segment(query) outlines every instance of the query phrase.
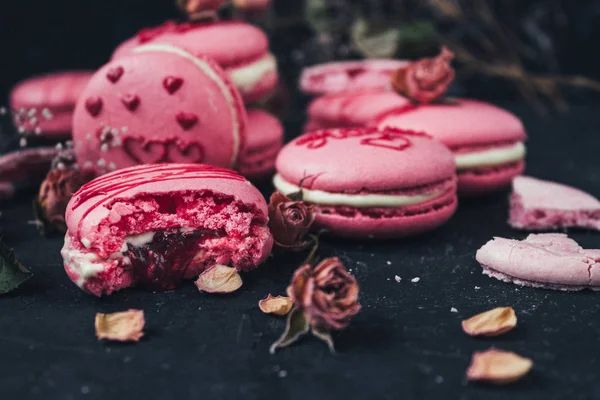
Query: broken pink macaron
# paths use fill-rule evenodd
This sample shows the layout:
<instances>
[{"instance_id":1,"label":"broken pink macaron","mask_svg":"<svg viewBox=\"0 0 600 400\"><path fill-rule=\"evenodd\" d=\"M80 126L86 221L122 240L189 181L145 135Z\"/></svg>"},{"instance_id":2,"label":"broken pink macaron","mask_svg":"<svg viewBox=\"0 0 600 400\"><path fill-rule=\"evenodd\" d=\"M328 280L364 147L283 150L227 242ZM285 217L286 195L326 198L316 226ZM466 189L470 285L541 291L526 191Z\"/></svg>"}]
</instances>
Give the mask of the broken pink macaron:
<instances>
[{"instance_id":1,"label":"broken pink macaron","mask_svg":"<svg viewBox=\"0 0 600 400\"><path fill-rule=\"evenodd\" d=\"M357 128L316 131L299 137L284 147L276 160L277 173L274 178L274 187L285 195L302 190L304 201L315 206L316 212L315 226L339 236L362 238L396 238L419 234L433 229L445 223L453 214L457 206L455 165L452 155L444 145L425 135L396 129Z\"/></svg>"},{"instance_id":2,"label":"broken pink macaron","mask_svg":"<svg viewBox=\"0 0 600 400\"><path fill-rule=\"evenodd\" d=\"M386 90L391 89L390 77L394 71L409 64L405 61L380 59L382 60L367 60L357 61L335 62L318 65L307 68L303 70L300 80L300 88L304 93L314 95L325 95L352 91L369 89L374 90Z\"/></svg>"},{"instance_id":3,"label":"broken pink macaron","mask_svg":"<svg viewBox=\"0 0 600 400\"><path fill-rule=\"evenodd\" d=\"M207 268L216 264L227 265L242 271L252 270L264 262L270 253L273 241L269 231L267 205L261 193L244 178L231 170L200 164L159 164L132 167L102 176L83 186L73 197L67 206L66 221L68 229L62 253L67 274L80 288L99 297L137 284L159 290L173 289L181 280L194 278Z\"/></svg>"},{"instance_id":4,"label":"broken pink macaron","mask_svg":"<svg viewBox=\"0 0 600 400\"><path fill-rule=\"evenodd\" d=\"M557 183L545 181L530 177L523 176L514 178L513 185L513 192L510 199L510 215L509 222L512 227L519 229L534 230L557 229L575 227L600 230L600 201L591 195L575 188Z\"/></svg>"},{"instance_id":5,"label":"broken pink macaron","mask_svg":"<svg viewBox=\"0 0 600 400\"><path fill-rule=\"evenodd\" d=\"M227 73L231 81L238 88L246 102L253 102L268 96L276 87L278 80L277 62L273 54L269 50L269 44L267 36L258 28L240 21L229 22L177 23L169 21L155 28L148 28L139 32L136 37L129 39L118 47L111 58L115 60L130 54L136 47L146 44L167 44L182 48L197 56L204 56L214 59Z\"/></svg>"},{"instance_id":6,"label":"broken pink macaron","mask_svg":"<svg viewBox=\"0 0 600 400\"><path fill-rule=\"evenodd\" d=\"M21 133L38 135L48 138L63 139L71 137L73 110L81 92L88 82L93 73L85 71L70 71L31 78L18 84L11 92L10 102L15 124Z\"/></svg>"},{"instance_id":7,"label":"broken pink macaron","mask_svg":"<svg viewBox=\"0 0 600 400\"><path fill-rule=\"evenodd\" d=\"M133 165L171 162L202 163L231 168L235 167L244 144L247 121L245 107L237 89L231 84L223 70L210 59L195 56L177 47L161 44L151 44L134 49L129 56L116 59L98 70L82 93L75 110L73 131L74 147L79 165L85 169L90 169L99 174Z\"/></svg>"},{"instance_id":8,"label":"broken pink macaron","mask_svg":"<svg viewBox=\"0 0 600 400\"><path fill-rule=\"evenodd\" d=\"M268 178L273 172L275 168L275 160L283 144L283 127L277 118L266 112L258 109L248 111L248 124L246 146L240 157L239 168L240 173L251 180L257 180Z\"/></svg>"},{"instance_id":9,"label":"broken pink macaron","mask_svg":"<svg viewBox=\"0 0 600 400\"><path fill-rule=\"evenodd\" d=\"M523 241L500 238L495 238L478 250L476 257L477 261L482 265L484 274L503 281L525 286L571 291L586 289L600 290L600 250L585 250L565 234L531 234Z\"/></svg>"}]
</instances>

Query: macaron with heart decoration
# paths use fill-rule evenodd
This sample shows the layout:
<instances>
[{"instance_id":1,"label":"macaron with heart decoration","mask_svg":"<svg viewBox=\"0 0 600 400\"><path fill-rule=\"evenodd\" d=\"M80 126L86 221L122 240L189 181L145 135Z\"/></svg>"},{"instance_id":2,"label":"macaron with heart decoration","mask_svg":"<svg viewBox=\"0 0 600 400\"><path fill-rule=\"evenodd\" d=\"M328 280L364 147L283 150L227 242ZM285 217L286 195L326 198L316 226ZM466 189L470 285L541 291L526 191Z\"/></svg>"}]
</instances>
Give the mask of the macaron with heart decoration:
<instances>
[{"instance_id":1,"label":"macaron with heart decoration","mask_svg":"<svg viewBox=\"0 0 600 400\"><path fill-rule=\"evenodd\" d=\"M10 105L13 112L14 121L21 134L29 134L51 139L60 140L70 138L72 129L73 110L81 92L85 87L94 73L90 71L67 71L31 78L24 81L15 86L11 93L10 100Z\"/></svg>"},{"instance_id":2,"label":"macaron with heart decoration","mask_svg":"<svg viewBox=\"0 0 600 400\"><path fill-rule=\"evenodd\" d=\"M203 163L230 168L236 166L245 140L247 116L240 94L218 65L206 57L197 57L179 48L168 45L146 45L135 49L130 55L111 62L100 69L93 77L83 92L75 109L73 135L74 147L79 165L85 169L91 169L98 174L139 164L174 162Z\"/></svg>"},{"instance_id":3,"label":"macaron with heart decoration","mask_svg":"<svg viewBox=\"0 0 600 400\"><path fill-rule=\"evenodd\" d=\"M315 227L343 237L366 238L397 238L419 234L436 228L448 221L457 207L455 164L451 153L444 145L424 134L391 128L353 128L316 131L301 136L285 146L276 160L277 173L274 178L274 186L280 192L287 195L301 191L304 201L315 206L316 215Z\"/></svg>"},{"instance_id":4,"label":"macaron with heart decoration","mask_svg":"<svg viewBox=\"0 0 600 400\"><path fill-rule=\"evenodd\" d=\"M263 99L273 92L278 82L277 62L274 55L269 51L269 42L267 36L258 28L240 21L208 22L191 22L177 23L169 21L155 28L147 28L139 32L135 37L128 40L119 46L113 54L112 59L116 60L131 53L136 47L146 44L167 44L179 47L197 56L206 56L212 58L226 71L231 81L240 91L245 101L249 103Z\"/></svg>"}]
</instances>

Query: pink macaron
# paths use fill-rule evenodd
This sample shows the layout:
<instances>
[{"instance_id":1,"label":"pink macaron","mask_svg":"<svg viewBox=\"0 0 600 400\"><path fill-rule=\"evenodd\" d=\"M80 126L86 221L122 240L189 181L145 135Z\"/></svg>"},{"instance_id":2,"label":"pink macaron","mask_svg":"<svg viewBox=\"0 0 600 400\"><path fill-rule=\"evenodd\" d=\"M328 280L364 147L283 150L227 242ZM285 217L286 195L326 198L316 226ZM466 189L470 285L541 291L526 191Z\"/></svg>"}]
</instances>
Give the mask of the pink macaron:
<instances>
[{"instance_id":1,"label":"pink macaron","mask_svg":"<svg viewBox=\"0 0 600 400\"><path fill-rule=\"evenodd\" d=\"M268 96L276 87L278 80L277 62L273 54L269 50L269 44L267 36L258 28L240 21L227 22L179 23L169 21L159 27L144 29L135 37L128 40L119 46L113 54L112 59L115 60L131 53L134 48L144 44L170 44L184 49L195 55L207 56L215 60L227 73L231 81L237 86L246 102L254 102Z\"/></svg>"},{"instance_id":2,"label":"pink macaron","mask_svg":"<svg viewBox=\"0 0 600 400\"><path fill-rule=\"evenodd\" d=\"M86 71L70 71L31 78L16 85L11 93L10 104L13 111L15 123L21 133L33 134L56 139L63 139L71 137L73 110L81 92L87 84L93 73Z\"/></svg>"},{"instance_id":3,"label":"pink macaron","mask_svg":"<svg viewBox=\"0 0 600 400\"><path fill-rule=\"evenodd\" d=\"M218 65L206 57L197 57L175 46L150 44L136 48L131 55L113 61L98 70L83 92L75 110L73 136L78 163L85 169L92 169L98 174L135 165L169 162L187 162L204 163L224 167L235 167L244 144L247 120L244 104L238 92Z\"/></svg>"},{"instance_id":4,"label":"pink macaron","mask_svg":"<svg viewBox=\"0 0 600 400\"><path fill-rule=\"evenodd\" d=\"M487 103L465 99L454 99L442 103L409 105L391 110L377 120L379 127L389 126L426 132L449 147L455 156L458 175L458 191L460 196L471 196L480 195L508 188L514 178L524 172L526 150L524 143L526 136L523 124L516 116L507 111Z\"/></svg>"},{"instance_id":5,"label":"pink macaron","mask_svg":"<svg viewBox=\"0 0 600 400\"><path fill-rule=\"evenodd\" d=\"M314 95L325 95L360 90L387 90L391 88L390 78L393 72L399 68L406 66L409 62L405 61L388 59L374 59L370 60L335 62L317 65L304 69L301 75L300 82L300 88L304 93Z\"/></svg>"},{"instance_id":6,"label":"pink macaron","mask_svg":"<svg viewBox=\"0 0 600 400\"><path fill-rule=\"evenodd\" d=\"M270 253L273 242L268 226L267 204L259 191L244 178L231 170L200 164L157 164L132 167L105 175L83 186L73 197L67 206L66 221L68 229L62 254L67 275L85 291L100 296L138 284L154 289L165 290L175 288L182 280L197 277L203 270L216 264L227 265L242 271L252 270L264 262Z\"/></svg>"},{"instance_id":7,"label":"pink macaron","mask_svg":"<svg viewBox=\"0 0 600 400\"><path fill-rule=\"evenodd\" d=\"M299 137L284 147L276 160L277 173L274 178L274 184L277 190L285 194L298 192L301 187L305 201L316 206L316 226L339 236L361 238L396 238L419 234L433 229L445 223L453 214L457 206L455 165L451 152L442 144L423 134L390 128L353 128L316 131Z\"/></svg>"},{"instance_id":8,"label":"pink macaron","mask_svg":"<svg viewBox=\"0 0 600 400\"><path fill-rule=\"evenodd\" d=\"M267 112L257 109L255 110L248 110L248 122L246 146L240 157L239 170L241 174L252 180L259 180L267 178L272 174L275 168L275 160L283 144L283 128L278 119Z\"/></svg>"}]
</instances>

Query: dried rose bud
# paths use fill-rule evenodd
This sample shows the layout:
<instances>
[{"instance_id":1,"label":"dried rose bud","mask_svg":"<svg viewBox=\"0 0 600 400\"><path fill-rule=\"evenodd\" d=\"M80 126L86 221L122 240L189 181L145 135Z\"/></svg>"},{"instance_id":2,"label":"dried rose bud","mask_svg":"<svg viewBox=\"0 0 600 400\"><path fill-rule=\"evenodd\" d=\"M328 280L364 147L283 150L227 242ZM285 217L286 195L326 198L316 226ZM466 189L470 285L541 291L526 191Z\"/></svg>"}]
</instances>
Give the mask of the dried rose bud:
<instances>
[{"instance_id":1,"label":"dried rose bud","mask_svg":"<svg viewBox=\"0 0 600 400\"><path fill-rule=\"evenodd\" d=\"M204 18L216 15L220 8L227 4L227 0L177 0L177 3L180 9L182 9L185 13L189 15L191 19L199 19Z\"/></svg>"},{"instance_id":2,"label":"dried rose bud","mask_svg":"<svg viewBox=\"0 0 600 400\"><path fill-rule=\"evenodd\" d=\"M520 356L514 353L495 349L490 349L483 352L474 352L471 363L467 370L467 377L469 381L481 381L493 384L503 385L517 381L528 373L531 369L533 365L532 360Z\"/></svg>"},{"instance_id":3,"label":"dried rose bud","mask_svg":"<svg viewBox=\"0 0 600 400\"><path fill-rule=\"evenodd\" d=\"M222 265L216 265L203 272L195 283L199 290L204 292L216 294L228 294L237 291L243 284L241 277L235 268Z\"/></svg>"},{"instance_id":4,"label":"dried rose bud","mask_svg":"<svg viewBox=\"0 0 600 400\"><path fill-rule=\"evenodd\" d=\"M269 7L271 3L271 0L233 0L233 4L236 8L244 10L253 11L262 11Z\"/></svg>"},{"instance_id":5,"label":"dried rose bud","mask_svg":"<svg viewBox=\"0 0 600 400\"><path fill-rule=\"evenodd\" d=\"M470 336L489 336L487 337L497 336L512 330L517 324L517 318L514 310L510 307L505 307L501 308L498 308L476 315L469 319L463 321L462 324L463 331Z\"/></svg>"},{"instance_id":6,"label":"dried rose bud","mask_svg":"<svg viewBox=\"0 0 600 400\"><path fill-rule=\"evenodd\" d=\"M100 339L106 339L116 341L139 341L144 334L143 331L145 325L144 312L141 310L133 310L110 314L96 314L95 322L96 336Z\"/></svg>"},{"instance_id":7,"label":"dried rose bud","mask_svg":"<svg viewBox=\"0 0 600 400\"><path fill-rule=\"evenodd\" d=\"M276 315L281 316L287 315L290 311L293 305L291 298L281 296L273 297L270 293L267 298L259 301L259 307L263 313Z\"/></svg>"},{"instance_id":8,"label":"dried rose bud","mask_svg":"<svg viewBox=\"0 0 600 400\"><path fill-rule=\"evenodd\" d=\"M269 207L269 226L274 239L275 243L281 247L293 249L298 249L305 248L308 244L304 239L313 224L315 217L314 208L301 201L294 201L280 192L275 192L271 197Z\"/></svg>"},{"instance_id":9,"label":"dried rose bud","mask_svg":"<svg viewBox=\"0 0 600 400\"><path fill-rule=\"evenodd\" d=\"M395 71L392 75L392 87L399 93L418 103L431 103L444 97L455 76L455 72L450 64L455 55L445 47L443 47L440 54L434 58L425 58L410 64Z\"/></svg>"},{"instance_id":10,"label":"dried rose bud","mask_svg":"<svg viewBox=\"0 0 600 400\"><path fill-rule=\"evenodd\" d=\"M313 269L309 264L302 267L295 272L290 285L287 290L289 295L298 309L304 312L312 327L319 331L328 332L332 330L343 330L348 326L352 318L360 311L361 307L358 301L359 286L356 280L346 269L338 258L329 258L324 260Z\"/></svg>"},{"instance_id":11,"label":"dried rose bud","mask_svg":"<svg viewBox=\"0 0 600 400\"><path fill-rule=\"evenodd\" d=\"M93 174L89 172L83 172L77 169L72 169L63 168L59 169L54 169L50 171L41 185L36 204L36 212L38 220L44 232L48 233L54 230L66 233L65 214L67 205L73 194L83 185L93 179Z\"/></svg>"}]
</instances>

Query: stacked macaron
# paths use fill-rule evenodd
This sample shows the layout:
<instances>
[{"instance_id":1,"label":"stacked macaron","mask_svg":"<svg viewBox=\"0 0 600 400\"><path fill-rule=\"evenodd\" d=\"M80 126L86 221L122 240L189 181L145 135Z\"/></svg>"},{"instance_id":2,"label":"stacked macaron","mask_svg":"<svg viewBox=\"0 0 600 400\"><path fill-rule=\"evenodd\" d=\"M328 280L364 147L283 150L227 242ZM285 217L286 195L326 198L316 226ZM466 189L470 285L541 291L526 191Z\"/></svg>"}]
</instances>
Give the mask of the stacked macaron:
<instances>
[{"instance_id":1,"label":"stacked macaron","mask_svg":"<svg viewBox=\"0 0 600 400\"><path fill-rule=\"evenodd\" d=\"M517 117L505 110L487 103L466 99L445 99L444 95L454 75L449 63L451 55L445 49L440 56L402 66L393 73L391 81L395 91L385 90L374 79L372 88L363 83L359 89L328 94L318 98L311 103L308 109L307 131L324 128L377 126L381 128L389 126L398 128L425 132L446 145L454 153L458 174L458 191L461 196L480 195L508 188L513 178L524 171L526 129ZM301 84L305 86L306 77Z\"/></svg>"}]
</instances>

